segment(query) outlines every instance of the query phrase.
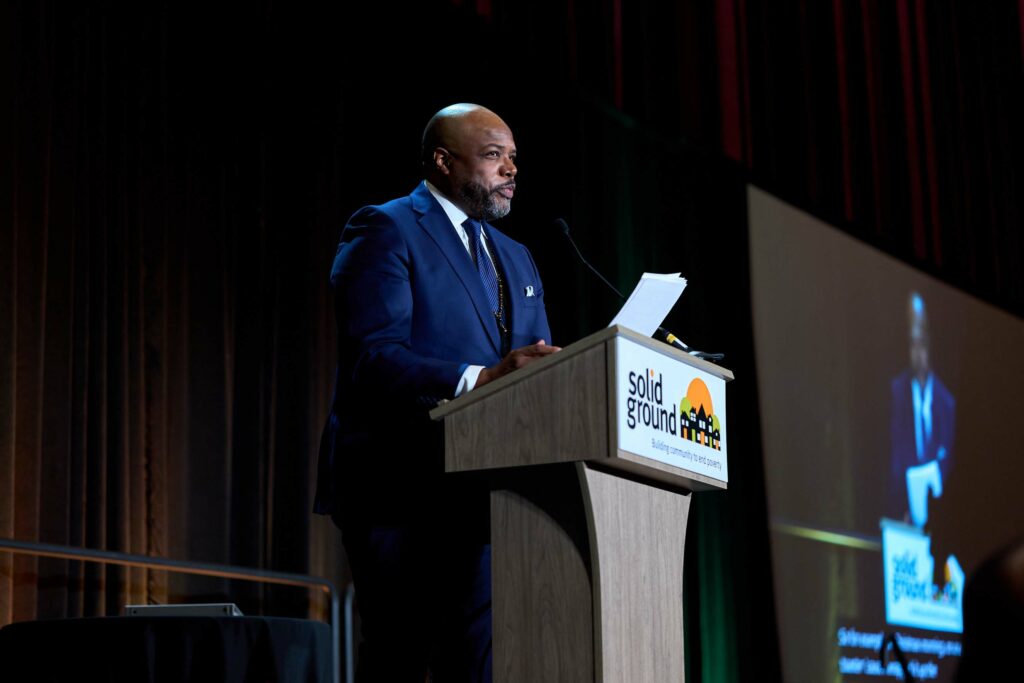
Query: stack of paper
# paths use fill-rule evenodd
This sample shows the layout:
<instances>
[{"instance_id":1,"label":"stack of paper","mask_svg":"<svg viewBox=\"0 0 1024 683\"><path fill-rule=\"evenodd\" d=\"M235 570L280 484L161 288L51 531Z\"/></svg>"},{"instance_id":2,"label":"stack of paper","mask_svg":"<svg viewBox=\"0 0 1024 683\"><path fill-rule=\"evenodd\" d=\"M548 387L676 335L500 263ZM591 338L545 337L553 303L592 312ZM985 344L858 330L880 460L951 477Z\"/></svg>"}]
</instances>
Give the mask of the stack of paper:
<instances>
[{"instance_id":1,"label":"stack of paper","mask_svg":"<svg viewBox=\"0 0 1024 683\"><path fill-rule=\"evenodd\" d=\"M652 336L667 316L685 289L687 282L685 278L680 277L681 273L665 274L644 273L623 307L608 326L620 325L647 336Z\"/></svg>"}]
</instances>

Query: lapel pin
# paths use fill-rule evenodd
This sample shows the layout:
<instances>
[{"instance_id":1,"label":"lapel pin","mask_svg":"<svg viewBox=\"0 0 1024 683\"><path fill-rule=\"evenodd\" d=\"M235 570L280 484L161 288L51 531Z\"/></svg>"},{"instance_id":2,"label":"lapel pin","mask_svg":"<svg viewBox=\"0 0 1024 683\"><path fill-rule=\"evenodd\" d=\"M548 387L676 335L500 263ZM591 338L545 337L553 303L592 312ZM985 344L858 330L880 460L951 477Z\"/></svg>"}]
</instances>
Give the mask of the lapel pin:
<instances>
[{"instance_id":1,"label":"lapel pin","mask_svg":"<svg viewBox=\"0 0 1024 683\"><path fill-rule=\"evenodd\" d=\"M525 287L525 293L526 297L533 297L535 296L534 289L532 285L530 285Z\"/></svg>"}]
</instances>

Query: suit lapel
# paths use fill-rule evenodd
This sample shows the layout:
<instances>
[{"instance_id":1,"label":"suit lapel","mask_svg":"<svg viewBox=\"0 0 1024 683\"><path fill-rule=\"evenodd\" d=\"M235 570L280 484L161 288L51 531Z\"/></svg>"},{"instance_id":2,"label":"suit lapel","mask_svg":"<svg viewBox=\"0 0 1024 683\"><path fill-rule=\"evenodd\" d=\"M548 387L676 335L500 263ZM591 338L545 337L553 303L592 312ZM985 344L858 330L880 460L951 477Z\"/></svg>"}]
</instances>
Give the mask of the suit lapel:
<instances>
[{"instance_id":1,"label":"suit lapel","mask_svg":"<svg viewBox=\"0 0 1024 683\"><path fill-rule=\"evenodd\" d=\"M466 249L445 213L426 187L422 182L410 196L420 224L438 247L462 283L471 300L481 322L496 353L500 355L501 347L498 330L478 273Z\"/></svg>"}]
</instances>

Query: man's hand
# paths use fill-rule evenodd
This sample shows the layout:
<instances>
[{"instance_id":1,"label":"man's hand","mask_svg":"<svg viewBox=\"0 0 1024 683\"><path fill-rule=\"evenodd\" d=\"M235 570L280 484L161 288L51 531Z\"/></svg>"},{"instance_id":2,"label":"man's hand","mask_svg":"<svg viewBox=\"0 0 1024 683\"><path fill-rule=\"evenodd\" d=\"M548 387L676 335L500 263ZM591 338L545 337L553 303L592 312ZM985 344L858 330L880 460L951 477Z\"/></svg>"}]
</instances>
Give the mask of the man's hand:
<instances>
[{"instance_id":1,"label":"man's hand","mask_svg":"<svg viewBox=\"0 0 1024 683\"><path fill-rule=\"evenodd\" d=\"M510 351L499 364L482 370L478 377L474 388L478 388L534 361L561 350L561 347L554 346L546 344L545 340L540 340L534 344Z\"/></svg>"}]
</instances>

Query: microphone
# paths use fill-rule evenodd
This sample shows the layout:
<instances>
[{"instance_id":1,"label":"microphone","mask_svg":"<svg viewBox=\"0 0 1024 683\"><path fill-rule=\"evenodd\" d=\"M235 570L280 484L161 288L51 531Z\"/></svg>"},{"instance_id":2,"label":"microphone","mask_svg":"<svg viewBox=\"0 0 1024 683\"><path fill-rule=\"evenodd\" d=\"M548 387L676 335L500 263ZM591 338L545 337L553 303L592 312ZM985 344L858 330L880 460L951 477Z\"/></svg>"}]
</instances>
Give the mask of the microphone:
<instances>
[{"instance_id":1,"label":"microphone","mask_svg":"<svg viewBox=\"0 0 1024 683\"><path fill-rule=\"evenodd\" d=\"M716 363L724 359L724 353L716 353L704 352L693 349L684 343L673 334L664 328L659 326L655 335L656 338L660 338L667 343L693 356Z\"/></svg>"},{"instance_id":2,"label":"microphone","mask_svg":"<svg viewBox=\"0 0 1024 683\"><path fill-rule=\"evenodd\" d=\"M717 362L724 359L724 354L703 352L693 349L685 344L673 334L663 327L658 327L654 337L686 353L702 359ZM624 302L627 298L613 285L593 266L587 261L571 236L569 226L563 218L557 218L553 223L567 239L573 247L582 263L603 282Z\"/></svg>"}]
</instances>

